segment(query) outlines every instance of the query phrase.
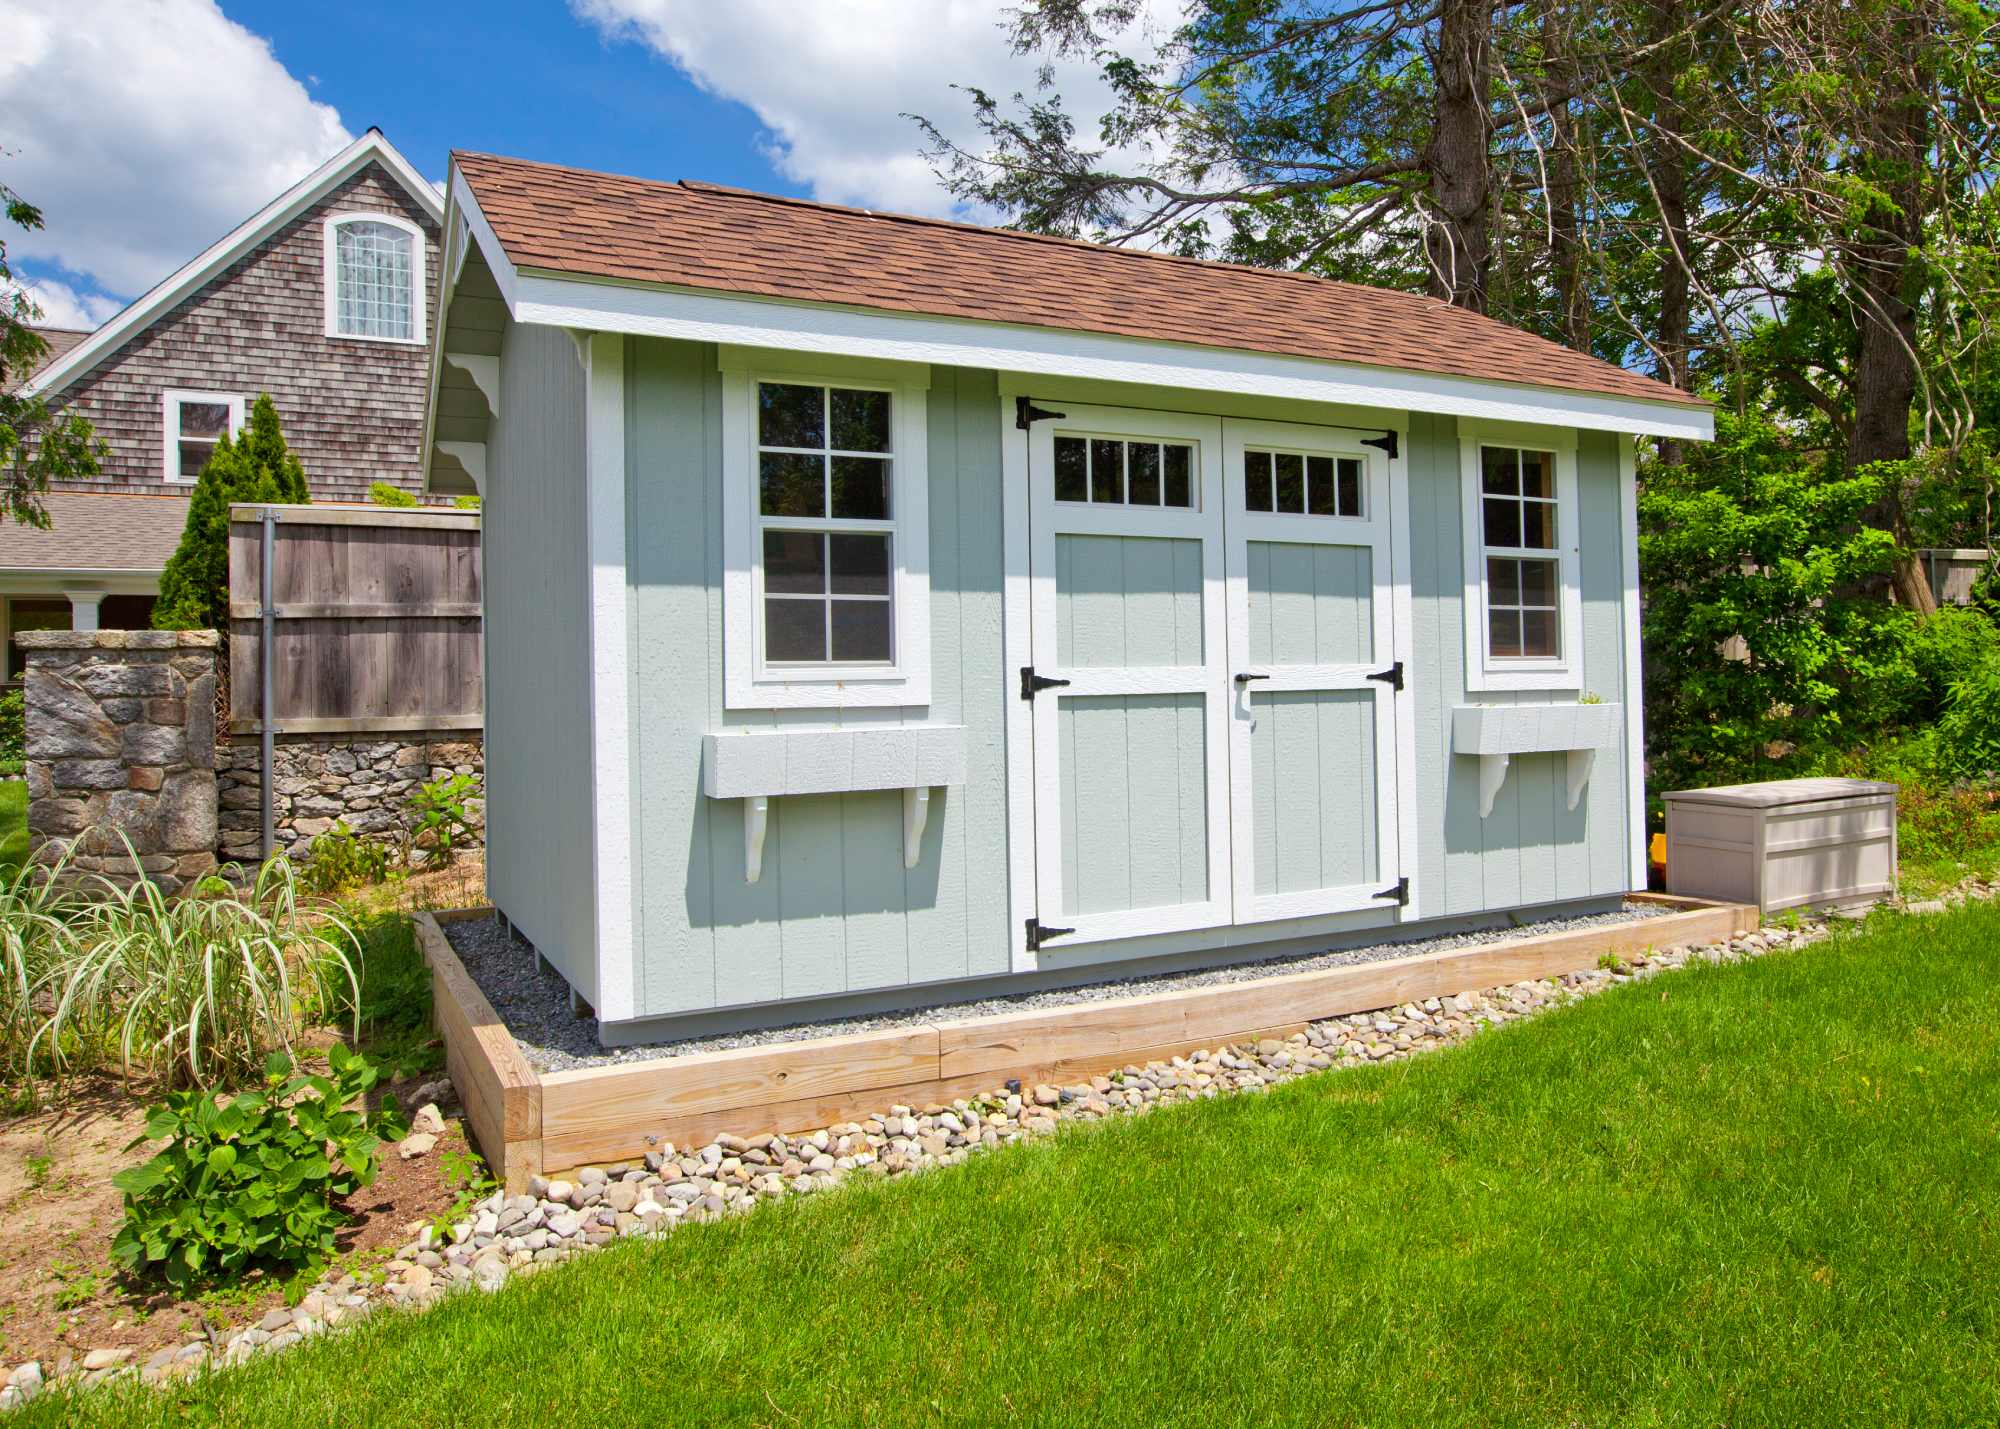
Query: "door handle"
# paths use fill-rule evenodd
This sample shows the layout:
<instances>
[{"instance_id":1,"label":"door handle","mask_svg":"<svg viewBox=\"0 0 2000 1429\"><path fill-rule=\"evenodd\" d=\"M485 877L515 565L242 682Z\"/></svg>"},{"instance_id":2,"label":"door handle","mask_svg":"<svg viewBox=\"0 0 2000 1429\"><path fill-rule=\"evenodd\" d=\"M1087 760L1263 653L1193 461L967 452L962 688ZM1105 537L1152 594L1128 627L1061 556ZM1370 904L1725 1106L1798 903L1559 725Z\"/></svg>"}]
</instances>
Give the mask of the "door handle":
<instances>
[{"instance_id":1,"label":"door handle","mask_svg":"<svg viewBox=\"0 0 2000 1429\"><path fill-rule=\"evenodd\" d=\"M1250 681L1270 679L1272 675L1265 673L1242 672L1234 676L1235 683L1240 686L1247 685Z\"/></svg>"}]
</instances>

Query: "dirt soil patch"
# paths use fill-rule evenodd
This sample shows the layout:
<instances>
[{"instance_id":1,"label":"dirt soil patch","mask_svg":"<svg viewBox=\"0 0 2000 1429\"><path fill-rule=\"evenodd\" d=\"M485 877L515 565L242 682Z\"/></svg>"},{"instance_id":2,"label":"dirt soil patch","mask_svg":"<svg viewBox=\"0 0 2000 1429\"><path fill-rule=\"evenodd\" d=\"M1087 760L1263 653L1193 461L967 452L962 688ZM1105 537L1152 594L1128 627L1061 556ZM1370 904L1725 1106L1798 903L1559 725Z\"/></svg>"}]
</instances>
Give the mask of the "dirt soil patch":
<instances>
[{"instance_id":1,"label":"dirt soil patch","mask_svg":"<svg viewBox=\"0 0 2000 1429\"><path fill-rule=\"evenodd\" d=\"M152 1155L150 1146L125 1149L144 1129L146 1101L110 1077L68 1086L50 1105L0 1122L0 1366L36 1358L55 1370L97 1348L133 1347L141 1363L154 1351L202 1337L205 1323L219 1334L286 1303L281 1284L261 1276L194 1300L183 1300L153 1284L125 1279L109 1256L112 1240L122 1220L122 1198L109 1181L115 1173ZM360 1269L408 1241L415 1227L449 1209L456 1194L441 1175L445 1153L468 1149L455 1107L447 1107L447 1128L429 1154L405 1163L387 1146L376 1180L348 1200L353 1220L340 1236L340 1261L347 1269ZM390 1086L408 1111L417 1078Z\"/></svg>"}]
</instances>

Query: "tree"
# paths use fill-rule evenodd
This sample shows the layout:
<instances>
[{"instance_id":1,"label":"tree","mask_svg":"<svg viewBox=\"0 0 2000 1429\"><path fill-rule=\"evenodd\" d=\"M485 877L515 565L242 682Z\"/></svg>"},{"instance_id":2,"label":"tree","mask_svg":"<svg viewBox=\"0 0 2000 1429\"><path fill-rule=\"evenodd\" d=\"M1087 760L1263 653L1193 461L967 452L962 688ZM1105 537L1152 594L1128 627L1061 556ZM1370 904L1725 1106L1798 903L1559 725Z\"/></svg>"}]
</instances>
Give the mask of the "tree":
<instances>
[{"instance_id":1,"label":"tree","mask_svg":"<svg viewBox=\"0 0 2000 1429\"><path fill-rule=\"evenodd\" d=\"M246 428L233 440L225 434L201 470L189 501L189 511L181 540L162 575L152 623L159 629L224 629L228 618L229 536L230 507L234 503L309 503L310 496L301 464L288 448L273 401L267 392L256 398Z\"/></svg>"},{"instance_id":2,"label":"tree","mask_svg":"<svg viewBox=\"0 0 2000 1429\"><path fill-rule=\"evenodd\" d=\"M0 236L0 509L21 523L46 529L51 523L40 499L53 480L96 476L105 447L87 420L75 414L52 411L43 397L24 395L14 389L44 358L48 346L32 326L42 314L18 283L8 262L5 238ZM8 221L26 232L42 227L42 214L6 185L0 183L0 196Z\"/></svg>"}]
</instances>

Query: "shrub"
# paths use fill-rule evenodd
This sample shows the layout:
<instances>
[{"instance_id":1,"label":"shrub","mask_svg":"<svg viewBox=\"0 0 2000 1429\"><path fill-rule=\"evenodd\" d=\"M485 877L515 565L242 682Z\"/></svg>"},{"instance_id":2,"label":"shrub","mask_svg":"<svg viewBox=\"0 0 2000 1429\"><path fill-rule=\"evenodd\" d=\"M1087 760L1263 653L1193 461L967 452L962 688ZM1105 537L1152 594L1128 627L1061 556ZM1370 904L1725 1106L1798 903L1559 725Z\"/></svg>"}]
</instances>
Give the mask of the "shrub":
<instances>
[{"instance_id":1,"label":"shrub","mask_svg":"<svg viewBox=\"0 0 2000 1429\"><path fill-rule=\"evenodd\" d=\"M379 1142L400 1137L406 1129L393 1097L379 1110L349 1109L378 1084L381 1073L369 1060L337 1044L329 1050L330 1075L295 1075L293 1059L279 1051L266 1059L264 1090L244 1092L224 1105L204 1089L173 1092L149 1112L146 1130L127 1150L164 1137L170 1143L149 1161L116 1174L112 1184L124 1194L125 1219L113 1242L113 1256L130 1274L160 1274L180 1294L212 1279L236 1277L257 1266L308 1269L329 1257L346 1216L335 1201L374 1180Z\"/></svg>"},{"instance_id":2,"label":"shrub","mask_svg":"<svg viewBox=\"0 0 2000 1429\"><path fill-rule=\"evenodd\" d=\"M434 865L448 864L454 844L470 835L473 830L470 802L478 797L480 782L478 775L455 775L441 777L418 788L411 797L410 808L412 819L408 840L412 864L419 855Z\"/></svg>"},{"instance_id":3,"label":"shrub","mask_svg":"<svg viewBox=\"0 0 2000 1429\"><path fill-rule=\"evenodd\" d=\"M0 763L21 762L25 757L25 704L24 691L16 687L0 691Z\"/></svg>"},{"instance_id":4,"label":"shrub","mask_svg":"<svg viewBox=\"0 0 2000 1429\"><path fill-rule=\"evenodd\" d=\"M417 498L408 492L385 481L374 481L368 489L369 501L375 505L393 508L412 508L419 505Z\"/></svg>"},{"instance_id":5,"label":"shrub","mask_svg":"<svg viewBox=\"0 0 2000 1429\"><path fill-rule=\"evenodd\" d=\"M299 908L296 876L282 854L264 863L248 896L166 898L149 879L127 887L99 878L92 899L77 906L72 923L76 946L48 981L53 1008L35 1034L35 1047L59 1070L86 1070L116 1056L128 1080L136 1068L166 1076L173 1085L209 1086L253 1073L270 1048L289 1048L304 1027L344 1003L351 1009L359 999L352 930L336 916L309 917Z\"/></svg>"},{"instance_id":6,"label":"shrub","mask_svg":"<svg viewBox=\"0 0 2000 1429\"><path fill-rule=\"evenodd\" d=\"M1912 716L1926 720L1938 718L1948 703L1952 686L1974 672L2000 663L2000 628L1979 609L1947 605L1914 629L1909 650L1911 662L1922 687L1921 703L1910 711Z\"/></svg>"},{"instance_id":7,"label":"shrub","mask_svg":"<svg viewBox=\"0 0 2000 1429\"><path fill-rule=\"evenodd\" d=\"M226 629L227 613L229 506L235 502L307 503L310 497L302 467L287 446L275 408L267 393L257 398L244 431L235 438L223 436L197 478L180 543L162 573L152 624L158 629Z\"/></svg>"},{"instance_id":8,"label":"shrub","mask_svg":"<svg viewBox=\"0 0 2000 1429\"><path fill-rule=\"evenodd\" d=\"M300 883L307 891L319 894L334 894L358 887L380 883L390 874L391 850L387 844L357 837L344 821L337 821L331 830L314 838L308 846L306 860L299 874Z\"/></svg>"},{"instance_id":9,"label":"shrub","mask_svg":"<svg viewBox=\"0 0 2000 1429\"><path fill-rule=\"evenodd\" d=\"M2000 660L1989 660L1969 670L1951 686L1943 712L1936 723L1935 756L1940 770L1954 779L1990 783L2000 780Z\"/></svg>"}]
</instances>

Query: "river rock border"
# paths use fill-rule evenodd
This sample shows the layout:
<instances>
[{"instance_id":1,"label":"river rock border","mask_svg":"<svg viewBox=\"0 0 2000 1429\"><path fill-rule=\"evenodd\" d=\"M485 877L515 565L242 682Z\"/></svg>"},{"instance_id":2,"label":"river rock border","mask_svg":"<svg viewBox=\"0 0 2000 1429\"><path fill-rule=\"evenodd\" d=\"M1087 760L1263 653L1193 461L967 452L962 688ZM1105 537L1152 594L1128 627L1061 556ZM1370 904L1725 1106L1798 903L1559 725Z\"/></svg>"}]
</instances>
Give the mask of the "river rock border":
<instances>
[{"instance_id":1,"label":"river rock border","mask_svg":"<svg viewBox=\"0 0 2000 1429\"><path fill-rule=\"evenodd\" d=\"M391 1260L364 1272L331 1271L291 1310L278 1309L212 1343L205 1338L162 1349L141 1363L131 1349L96 1349L63 1366L21 1363L0 1386L0 1410L19 1406L51 1386L76 1389L132 1379L157 1385L234 1365L359 1321L385 1307L420 1308L461 1290L496 1291L513 1275L530 1274L615 1242L750 1212L760 1203L828 1191L854 1178L889 1178L960 1163L976 1152L1052 1134L1065 1126L1226 1094L1260 1092L1302 1076L1363 1064L1397 1061L1462 1043L1483 1030L1527 1018L1621 984L1651 978L1698 962L1730 964L1819 941L1852 912L1765 928L1722 942L1631 956L1588 971L1483 989L1318 1022L1289 1038L1220 1046L1067 1085L1003 1086L981 1096L921 1108L899 1105L865 1118L794 1135L720 1136L700 1147L665 1146L638 1162L584 1168L559 1178L534 1177L525 1195L494 1192L441 1234L423 1223ZM405 1159L430 1153L439 1114L429 1102L450 1100L453 1088L442 1081L419 1088L412 1135L400 1147ZM1907 905L1908 913L1939 912L1964 900L2000 896L2000 884L1972 884L1948 898Z\"/></svg>"}]
</instances>

